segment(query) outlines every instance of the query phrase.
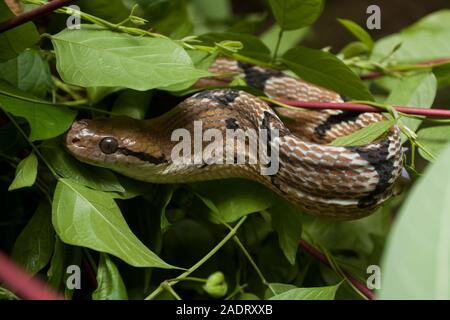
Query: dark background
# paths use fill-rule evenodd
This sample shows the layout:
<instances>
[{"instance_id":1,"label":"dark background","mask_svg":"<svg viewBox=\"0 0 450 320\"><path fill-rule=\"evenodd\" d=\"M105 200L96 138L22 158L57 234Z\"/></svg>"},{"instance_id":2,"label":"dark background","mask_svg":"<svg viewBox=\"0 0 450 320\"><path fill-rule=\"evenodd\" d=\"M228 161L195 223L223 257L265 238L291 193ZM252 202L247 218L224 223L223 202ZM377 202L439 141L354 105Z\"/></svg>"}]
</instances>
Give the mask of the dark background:
<instances>
[{"instance_id":1,"label":"dark background","mask_svg":"<svg viewBox=\"0 0 450 320\"><path fill-rule=\"evenodd\" d=\"M365 0L327 0L322 14L314 24L312 28L314 36L306 38L303 42L304 45L316 48L328 46L332 46L334 51L338 50L355 39L335 20L338 18L344 18L352 20L365 27L367 17L366 10L368 6L375 4L381 8L381 30L370 30L371 37L378 39L389 34L397 32L418 20L422 17L428 14L441 9L450 8L450 2L447 0L417 0L413 1L403 0L387 0L383 1ZM265 11L265 5L264 1L258 0L232 0L233 13L238 14L261 12Z\"/></svg>"}]
</instances>

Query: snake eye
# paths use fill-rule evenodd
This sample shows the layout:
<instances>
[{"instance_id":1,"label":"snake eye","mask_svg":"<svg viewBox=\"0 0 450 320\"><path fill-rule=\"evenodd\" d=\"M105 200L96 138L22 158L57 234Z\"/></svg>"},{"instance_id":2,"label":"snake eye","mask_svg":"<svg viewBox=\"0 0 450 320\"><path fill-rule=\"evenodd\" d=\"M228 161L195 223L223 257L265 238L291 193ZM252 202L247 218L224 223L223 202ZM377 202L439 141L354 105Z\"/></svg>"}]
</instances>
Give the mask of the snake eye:
<instances>
[{"instance_id":1,"label":"snake eye","mask_svg":"<svg viewBox=\"0 0 450 320\"><path fill-rule=\"evenodd\" d=\"M106 154L111 154L115 153L118 149L118 142L115 138L109 137L105 137L100 141L99 146L102 152Z\"/></svg>"}]
</instances>

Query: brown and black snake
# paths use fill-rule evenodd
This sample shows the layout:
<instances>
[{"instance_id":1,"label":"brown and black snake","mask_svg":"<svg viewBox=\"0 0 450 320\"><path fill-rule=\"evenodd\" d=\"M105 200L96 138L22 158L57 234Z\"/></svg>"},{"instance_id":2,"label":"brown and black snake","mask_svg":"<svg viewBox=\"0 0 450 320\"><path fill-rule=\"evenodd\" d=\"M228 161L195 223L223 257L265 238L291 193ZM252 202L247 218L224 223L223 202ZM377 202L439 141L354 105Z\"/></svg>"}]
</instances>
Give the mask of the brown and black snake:
<instances>
[{"instance_id":1,"label":"brown and black snake","mask_svg":"<svg viewBox=\"0 0 450 320\"><path fill-rule=\"evenodd\" d=\"M394 125L383 137L367 145L347 147L329 145L335 138L349 134L385 118L382 114L335 110L306 111L278 108L276 113L262 100L246 92L229 88L202 91L191 96L160 117L144 120L137 120L125 117L114 117L106 119L88 119L75 122L65 137L67 149L79 160L96 166L105 167L132 178L153 183L183 183L235 177L247 178L261 183L306 212L314 215L342 219L355 219L368 215L392 196L393 185L402 173L402 149L399 129ZM239 152L245 152L246 163L226 163L226 161L178 162L173 160L173 150L180 141L173 141L173 131L182 129L194 136L195 122L202 124L202 134L212 128L226 136L226 130L252 130L257 133L264 129L268 134L266 158L270 155L270 147L276 145L277 149L278 170L275 174L262 175L261 170L268 165L256 153L248 148L243 151L235 146L224 145L222 159L228 151L235 158L240 156ZM289 99L301 101L344 102L338 94L275 70L271 70L219 57L209 70L217 74L233 74L244 79L247 85L262 91L269 97L275 99ZM197 87L226 86L236 77L218 76L198 80ZM202 141L202 150L212 142ZM193 157L202 156L193 148ZM277 135L271 135L276 129Z\"/></svg>"}]
</instances>

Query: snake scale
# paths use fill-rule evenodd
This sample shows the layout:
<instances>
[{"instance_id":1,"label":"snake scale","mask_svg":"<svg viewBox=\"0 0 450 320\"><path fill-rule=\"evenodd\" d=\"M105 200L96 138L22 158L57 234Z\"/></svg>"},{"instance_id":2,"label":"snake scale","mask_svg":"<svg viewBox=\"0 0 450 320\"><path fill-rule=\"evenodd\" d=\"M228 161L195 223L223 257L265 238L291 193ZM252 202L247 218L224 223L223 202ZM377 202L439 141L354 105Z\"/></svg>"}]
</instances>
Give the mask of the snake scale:
<instances>
[{"instance_id":1,"label":"snake scale","mask_svg":"<svg viewBox=\"0 0 450 320\"><path fill-rule=\"evenodd\" d=\"M207 180L237 177L250 179L263 184L304 211L313 215L347 220L360 218L372 212L392 196L394 184L402 172L402 150L399 130L395 125L383 136L370 144L350 147L339 147L328 144L337 137L347 135L384 118L383 114L335 110L306 111L278 108L278 115L262 100L246 92L230 88L201 91L191 96L161 116L145 120L137 120L125 117L114 117L106 119L85 119L74 123L64 139L69 152L82 162L111 169L126 176L143 181L158 183L186 183ZM171 139L174 129L183 128L193 133L195 120L203 123L203 130L216 129L225 134L226 129L278 130L278 137L268 136L268 144L277 144L279 151L279 167L277 173L272 175L260 175L261 162L242 164L208 163L173 163L170 153L178 142ZM244 79L248 86L260 90L273 99L289 99L303 101L344 102L338 94L278 71L219 57L208 70L217 74L234 74ZM236 77L218 76L200 79L195 86L202 88L209 86L225 86ZM246 157L256 157L248 149ZM236 158L238 150L230 150ZM211 142L203 142L204 146Z\"/></svg>"}]
</instances>

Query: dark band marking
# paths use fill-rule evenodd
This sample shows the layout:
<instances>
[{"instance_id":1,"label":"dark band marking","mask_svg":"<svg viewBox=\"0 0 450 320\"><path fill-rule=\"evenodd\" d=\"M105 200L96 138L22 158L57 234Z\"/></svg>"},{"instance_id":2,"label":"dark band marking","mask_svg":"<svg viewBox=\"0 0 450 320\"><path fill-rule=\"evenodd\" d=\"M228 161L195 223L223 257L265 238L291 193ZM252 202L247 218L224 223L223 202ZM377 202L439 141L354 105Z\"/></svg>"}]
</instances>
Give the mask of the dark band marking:
<instances>
[{"instance_id":1,"label":"dark band marking","mask_svg":"<svg viewBox=\"0 0 450 320\"><path fill-rule=\"evenodd\" d=\"M223 105L228 106L233 103L235 99L239 96L240 92L239 90L233 89L221 89L217 90L209 90L198 93L192 97L199 99L204 99L204 98L212 100L218 102Z\"/></svg>"},{"instance_id":2,"label":"dark band marking","mask_svg":"<svg viewBox=\"0 0 450 320\"><path fill-rule=\"evenodd\" d=\"M376 203L375 196L384 192L391 185L390 180L392 179L394 170L394 164L395 158L393 157L387 160L389 153L389 139L385 139L379 142L380 145L379 148L369 148L362 146L349 148L351 151L356 152L364 159L366 160L373 166L377 173L379 179L374 191L372 191L370 195L359 200L358 207L363 208L370 206Z\"/></svg>"},{"instance_id":3,"label":"dark band marking","mask_svg":"<svg viewBox=\"0 0 450 320\"><path fill-rule=\"evenodd\" d=\"M159 164L166 163L167 161L163 155L159 157L158 158L144 152L138 152L131 150L127 148L120 148L120 150L124 155L136 157L142 161L147 162L154 164Z\"/></svg>"},{"instance_id":4,"label":"dark band marking","mask_svg":"<svg viewBox=\"0 0 450 320\"><path fill-rule=\"evenodd\" d=\"M344 110L340 113L335 115L330 115L322 124L318 125L315 129L315 134L321 138L325 137L327 131L330 130L333 125L342 123L343 122L348 122L356 120L357 118L361 113L361 112L354 111L348 110Z\"/></svg>"},{"instance_id":5,"label":"dark band marking","mask_svg":"<svg viewBox=\"0 0 450 320\"><path fill-rule=\"evenodd\" d=\"M244 71L245 76L245 80L248 86L261 90L264 90L266 81L271 77L275 77L282 76L282 72L274 70L266 69L261 69L250 64L243 62L238 62L238 66Z\"/></svg>"},{"instance_id":6,"label":"dark band marking","mask_svg":"<svg viewBox=\"0 0 450 320\"><path fill-rule=\"evenodd\" d=\"M225 120L226 127L227 129L231 129L235 130L239 128L239 126L236 119L234 118L229 118Z\"/></svg>"}]
</instances>

